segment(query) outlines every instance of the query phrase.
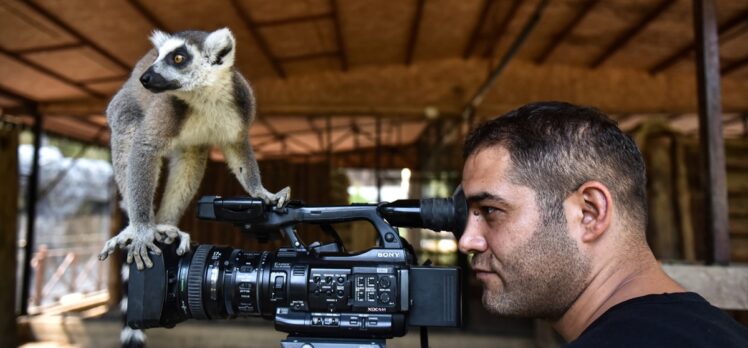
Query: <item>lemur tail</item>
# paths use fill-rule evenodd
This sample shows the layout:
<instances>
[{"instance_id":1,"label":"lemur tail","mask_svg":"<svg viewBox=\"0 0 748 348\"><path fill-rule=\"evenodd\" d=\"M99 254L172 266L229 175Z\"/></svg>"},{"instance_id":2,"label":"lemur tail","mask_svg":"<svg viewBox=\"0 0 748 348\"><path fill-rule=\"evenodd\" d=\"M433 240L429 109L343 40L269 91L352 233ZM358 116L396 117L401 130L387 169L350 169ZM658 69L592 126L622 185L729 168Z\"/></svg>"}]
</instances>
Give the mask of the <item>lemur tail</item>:
<instances>
[{"instance_id":1,"label":"lemur tail","mask_svg":"<svg viewBox=\"0 0 748 348\"><path fill-rule=\"evenodd\" d=\"M123 326L120 337L121 345L124 348L141 348L145 347L146 336L142 330L133 329L128 326L127 325L126 317L128 301L128 294L127 294L129 275L129 265L123 263L121 274L122 275L123 293L122 299L120 304Z\"/></svg>"}]
</instances>

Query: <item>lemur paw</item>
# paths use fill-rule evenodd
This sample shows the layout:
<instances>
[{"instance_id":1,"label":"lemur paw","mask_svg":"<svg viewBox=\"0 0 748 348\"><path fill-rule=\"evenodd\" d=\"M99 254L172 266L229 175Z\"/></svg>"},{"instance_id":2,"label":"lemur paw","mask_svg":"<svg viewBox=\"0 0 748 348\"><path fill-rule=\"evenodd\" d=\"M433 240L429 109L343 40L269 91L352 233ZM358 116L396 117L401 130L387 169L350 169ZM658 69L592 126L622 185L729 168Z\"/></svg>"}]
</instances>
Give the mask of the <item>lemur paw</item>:
<instances>
[{"instance_id":1,"label":"lemur paw","mask_svg":"<svg viewBox=\"0 0 748 348\"><path fill-rule=\"evenodd\" d=\"M271 194L269 199L271 203L275 203L278 208L282 207L289 201L290 197L290 189L289 187L285 187L277 193L275 194Z\"/></svg>"},{"instance_id":2,"label":"lemur paw","mask_svg":"<svg viewBox=\"0 0 748 348\"><path fill-rule=\"evenodd\" d=\"M161 251L154 243L157 233L154 225L133 225L131 224L116 236L106 242L104 247L99 255L99 260L104 260L115 251L118 245L122 250L127 249L127 263L131 264L134 260L139 271L146 267L151 268L153 264L148 254L149 250L161 255Z\"/></svg>"},{"instance_id":3,"label":"lemur paw","mask_svg":"<svg viewBox=\"0 0 748 348\"><path fill-rule=\"evenodd\" d=\"M177 239L179 239L179 244L176 250L177 255L182 255L189 251L190 247L190 238L189 234L180 230L176 226L172 225L164 224L159 224L156 226L157 234L156 239L160 242L167 244L171 244Z\"/></svg>"}]
</instances>

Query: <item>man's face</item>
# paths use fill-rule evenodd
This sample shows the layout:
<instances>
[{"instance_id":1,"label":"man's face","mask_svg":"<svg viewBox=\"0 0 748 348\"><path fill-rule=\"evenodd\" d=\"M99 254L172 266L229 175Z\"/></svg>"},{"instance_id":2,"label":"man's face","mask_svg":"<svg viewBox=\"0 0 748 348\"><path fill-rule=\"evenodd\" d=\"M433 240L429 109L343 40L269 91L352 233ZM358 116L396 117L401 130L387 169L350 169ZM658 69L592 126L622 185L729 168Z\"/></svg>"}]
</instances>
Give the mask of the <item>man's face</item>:
<instances>
[{"instance_id":1,"label":"man's face","mask_svg":"<svg viewBox=\"0 0 748 348\"><path fill-rule=\"evenodd\" d=\"M469 203L469 217L465 232L458 243L462 252L475 252L472 262L477 277L483 284L483 303L486 308L498 314L523 317L533 317L555 320L561 317L586 287L586 281L589 271L589 263L570 236L566 221L545 221L537 203L535 191L529 187L512 183L509 176L512 164L509 152L504 147L492 146L474 153L465 162L462 185Z\"/></svg>"}]
</instances>

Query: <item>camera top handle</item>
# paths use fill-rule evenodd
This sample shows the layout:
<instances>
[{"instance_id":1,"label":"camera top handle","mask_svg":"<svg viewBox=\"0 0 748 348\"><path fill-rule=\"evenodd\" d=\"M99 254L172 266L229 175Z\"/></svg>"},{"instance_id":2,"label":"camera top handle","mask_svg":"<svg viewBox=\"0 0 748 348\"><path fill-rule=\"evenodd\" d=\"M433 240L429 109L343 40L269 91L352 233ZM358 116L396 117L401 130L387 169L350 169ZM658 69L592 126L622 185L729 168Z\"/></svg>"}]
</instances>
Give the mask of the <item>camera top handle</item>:
<instances>
[{"instance_id":1,"label":"camera top handle","mask_svg":"<svg viewBox=\"0 0 748 348\"><path fill-rule=\"evenodd\" d=\"M404 227L426 228L438 231L451 231L459 238L466 224L467 216L467 204L460 186L451 198L411 200L399 200L391 203L369 204L355 204L343 206L327 206L309 207L298 201L293 201L282 208L264 204L261 200L249 197L224 198L217 196L203 196L198 202L198 219L223 221L236 224L246 232L261 231L283 231L294 247L303 248L293 228L296 224L305 223L324 225L360 220L367 220L373 225L379 235L380 247L388 249L402 249L403 246L397 232L393 226Z\"/></svg>"}]
</instances>

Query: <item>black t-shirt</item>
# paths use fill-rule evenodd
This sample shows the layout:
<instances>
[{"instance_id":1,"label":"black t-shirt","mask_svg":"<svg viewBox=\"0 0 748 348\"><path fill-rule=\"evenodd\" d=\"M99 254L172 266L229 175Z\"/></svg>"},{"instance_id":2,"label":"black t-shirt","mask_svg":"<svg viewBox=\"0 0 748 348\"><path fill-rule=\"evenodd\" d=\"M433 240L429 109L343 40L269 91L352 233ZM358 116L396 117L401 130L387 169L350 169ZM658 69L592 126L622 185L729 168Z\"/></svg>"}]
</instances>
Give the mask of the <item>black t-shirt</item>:
<instances>
[{"instance_id":1,"label":"black t-shirt","mask_svg":"<svg viewBox=\"0 0 748 348\"><path fill-rule=\"evenodd\" d=\"M650 295L627 300L612 307L596 320L575 340L565 346L569 348L598 347L690 347L748 348L748 327L739 323L722 311L710 304L698 294L690 292Z\"/></svg>"}]
</instances>

